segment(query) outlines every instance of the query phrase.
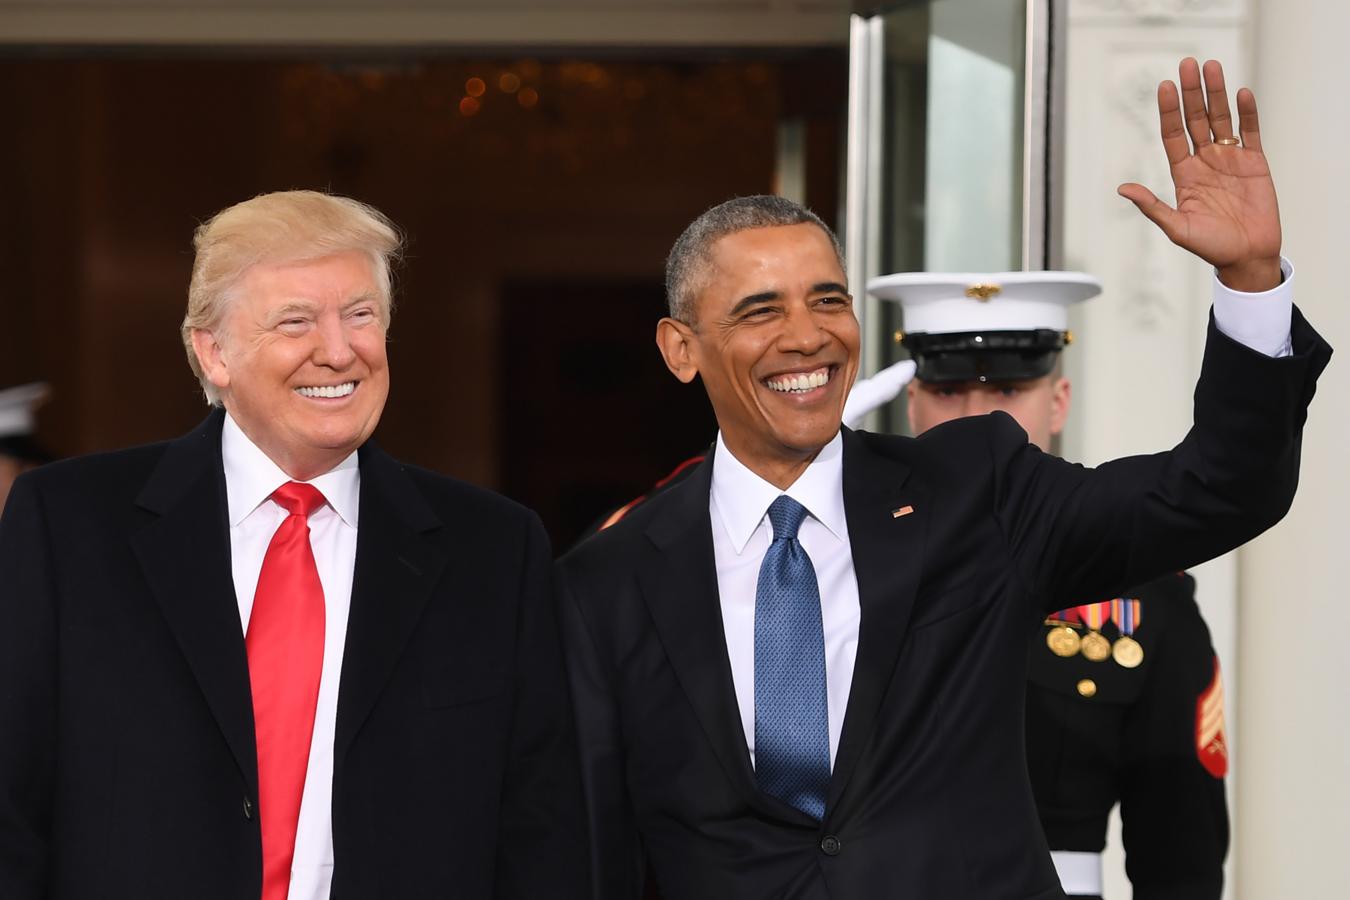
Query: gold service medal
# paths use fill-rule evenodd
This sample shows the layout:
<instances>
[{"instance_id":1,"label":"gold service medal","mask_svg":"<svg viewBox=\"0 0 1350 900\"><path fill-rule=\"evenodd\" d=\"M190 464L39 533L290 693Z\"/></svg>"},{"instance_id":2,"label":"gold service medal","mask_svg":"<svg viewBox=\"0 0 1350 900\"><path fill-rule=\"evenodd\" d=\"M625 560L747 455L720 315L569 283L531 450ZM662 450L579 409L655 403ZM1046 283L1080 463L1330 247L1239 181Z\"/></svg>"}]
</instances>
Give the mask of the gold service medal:
<instances>
[{"instance_id":1,"label":"gold service medal","mask_svg":"<svg viewBox=\"0 0 1350 900\"><path fill-rule=\"evenodd\" d=\"M1144 658L1144 652L1142 646L1130 636L1126 635L1119 638L1112 647L1112 656L1115 662L1123 667L1132 669L1140 665Z\"/></svg>"},{"instance_id":2,"label":"gold service medal","mask_svg":"<svg viewBox=\"0 0 1350 900\"><path fill-rule=\"evenodd\" d=\"M1046 636L1046 643L1050 650L1059 657L1066 658L1076 655L1080 649L1081 640L1077 632L1071 627L1067 625L1061 625L1049 631Z\"/></svg>"},{"instance_id":3,"label":"gold service medal","mask_svg":"<svg viewBox=\"0 0 1350 900\"><path fill-rule=\"evenodd\" d=\"M1111 648L1110 642L1099 632L1111 612L1111 600L1079 606L1080 617L1090 630L1081 640L1081 654L1090 661L1099 662L1106 660L1110 656Z\"/></svg>"},{"instance_id":4,"label":"gold service medal","mask_svg":"<svg viewBox=\"0 0 1350 900\"><path fill-rule=\"evenodd\" d=\"M1121 635L1112 648L1112 656L1116 663L1125 668L1133 669L1141 664L1144 658L1144 651L1140 643L1132 637L1141 617L1141 602L1137 599L1118 598L1112 601L1112 621L1116 623L1120 631Z\"/></svg>"},{"instance_id":5,"label":"gold service medal","mask_svg":"<svg viewBox=\"0 0 1350 900\"><path fill-rule=\"evenodd\" d=\"M1106 660L1111 654L1111 643L1097 631L1091 631L1081 639L1081 654L1090 661L1099 662Z\"/></svg>"}]
</instances>

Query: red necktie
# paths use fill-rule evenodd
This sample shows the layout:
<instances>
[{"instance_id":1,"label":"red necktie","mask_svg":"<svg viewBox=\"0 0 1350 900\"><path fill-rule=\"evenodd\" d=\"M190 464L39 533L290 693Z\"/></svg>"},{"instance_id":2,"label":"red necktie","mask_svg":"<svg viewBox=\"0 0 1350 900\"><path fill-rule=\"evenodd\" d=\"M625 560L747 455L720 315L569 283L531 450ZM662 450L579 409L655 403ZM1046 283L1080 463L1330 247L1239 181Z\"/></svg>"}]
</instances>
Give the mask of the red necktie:
<instances>
[{"instance_id":1,"label":"red necktie","mask_svg":"<svg viewBox=\"0 0 1350 900\"><path fill-rule=\"evenodd\" d=\"M256 732L263 867L263 900L287 900L298 819L308 763L324 649L325 613L323 593L309 539L308 515L326 502L322 494L309 484L290 482L277 489L270 498L289 512L271 540L262 564L246 637Z\"/></svg>"}]
</instances>

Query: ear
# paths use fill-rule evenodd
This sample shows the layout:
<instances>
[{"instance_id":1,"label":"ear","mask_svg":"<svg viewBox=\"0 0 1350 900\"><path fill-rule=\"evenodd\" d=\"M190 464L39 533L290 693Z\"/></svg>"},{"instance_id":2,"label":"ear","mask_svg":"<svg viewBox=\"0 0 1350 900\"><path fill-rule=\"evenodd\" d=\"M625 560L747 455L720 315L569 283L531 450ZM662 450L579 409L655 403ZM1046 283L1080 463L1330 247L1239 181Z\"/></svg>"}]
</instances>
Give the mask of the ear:
<instances>
[{"instance_id":1,"label":"ear","mask_svg":"<svg viewBox=\"0 0 1350 900\"><path fill-rule=\"evenodd\" d=\"M656 333L656 343L669 370L683 383L690 383L698 373L693 350L694 334L692 329L688 324L666 316L658 322Z\"/></svg>"},{"instance_id":2,"label":"ear","mask_svg":"<svg viewBox=\"0 0 1350 900\"><path fill-rule=\"evenodd\" d=\"M1059 436L1065 427L1071 403L1071 383L1066 377L1060 377L1052 384L1050 428L1051 436Z\"/></svg>"},{"instance_id":3,"label":"ear","mask_svg":"<svg viewBox=\"0 0 1350 900\"><path fill-rule=\"evenodd\" d=\"M229 384L229 373L222 346L212 331L200 328L194 328L191 335L193 349L199 364L207 379L219 390L225 390Z\"/></svg>"},{"instance_id":4,"label":"ear","mask_svg":"<svg viewBox=\"0 0 1350 900\"><path fill-rule=\"evenodd\" d=\"M918 383L916 378L907 383L905 390L907 399L906 408L908 422L911 435L917 435L918 431L915 420L915 400L918 389Z\"/></svg>"}]
</instances>

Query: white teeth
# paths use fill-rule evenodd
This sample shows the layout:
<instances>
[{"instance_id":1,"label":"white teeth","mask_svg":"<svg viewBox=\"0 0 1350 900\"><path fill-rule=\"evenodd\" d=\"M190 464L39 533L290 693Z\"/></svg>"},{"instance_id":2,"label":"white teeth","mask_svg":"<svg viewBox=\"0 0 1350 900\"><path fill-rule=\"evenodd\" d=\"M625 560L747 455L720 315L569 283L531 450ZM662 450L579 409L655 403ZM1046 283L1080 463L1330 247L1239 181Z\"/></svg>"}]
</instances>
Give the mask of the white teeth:
<instances>
[{"instance_id":1,"label":"white teeth","mask_svg":"<svg viewBox=\"0 0 1350 900\"><path fill-rule=\"evenodd\" d=\"M339 385L325 386L309 386L295 388L296 392L303 396L313 398L338 398L350 395L355 390L355 382L347 382Z\"/></svg>"},{"instance_id":2,"label":"white teeth","mask_svg":"<svg viewBox=\"0 0 1350 900\"><path fill-rule=\"evenodd\" d=\"M789 393L803 393L823 386L829 382L829 375L827 367L808 374L790 375L766 381L767 385L774 391Z\"/></svg>"}]
</instances>

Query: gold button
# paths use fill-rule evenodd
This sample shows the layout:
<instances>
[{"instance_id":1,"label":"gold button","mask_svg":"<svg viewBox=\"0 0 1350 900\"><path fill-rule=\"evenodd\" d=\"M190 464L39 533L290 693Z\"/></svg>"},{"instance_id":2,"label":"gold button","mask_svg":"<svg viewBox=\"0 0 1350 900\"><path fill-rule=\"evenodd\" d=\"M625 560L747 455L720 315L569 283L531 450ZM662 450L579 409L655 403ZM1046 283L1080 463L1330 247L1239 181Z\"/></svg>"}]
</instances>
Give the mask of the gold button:
<instances>
[{"instance_id":1,"label":"gold button","mask_svg":"<svg viewBox=\"0 0 1350 900\"><path fill-rule=\"evenodd\" d=\"M905 334L902 330L896 330L893 335L893 339L895 343L899 343L903 342Z\"/></svg>"},{"instance_id":2,"label":"gold button","mask_svg":"<svg viewBox=\"0 0 1350 900\"><path fill-rule=\"evenodd\" d=\"M1088 698L1094 697L1097 692L1097 686L1094 680L1088 678L1084 678L1077 683L1077 689L1081 696Z\"/></svg>"}]
</instances>

